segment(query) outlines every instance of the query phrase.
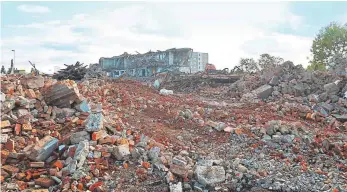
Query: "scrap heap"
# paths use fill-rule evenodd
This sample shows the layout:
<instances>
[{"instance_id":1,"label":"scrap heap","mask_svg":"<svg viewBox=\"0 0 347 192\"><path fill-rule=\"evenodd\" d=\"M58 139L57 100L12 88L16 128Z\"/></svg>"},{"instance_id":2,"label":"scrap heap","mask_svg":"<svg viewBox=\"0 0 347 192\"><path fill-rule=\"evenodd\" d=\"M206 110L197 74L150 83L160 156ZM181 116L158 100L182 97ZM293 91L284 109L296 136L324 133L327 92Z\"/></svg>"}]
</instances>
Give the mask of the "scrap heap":
<instances>
[{"instance_id":1,"label":"scrap heap","mask_svg":"<svg viewBox=\"0 0 347 192\"><path fill-rule=\"evenodd\" d=\"M284 95L284 99L256 101L228 104L217 100L211 101L199 99L194 96L168 94L164 95L153 89L136 81L126 80L95 79L85 80L78 83L70 80L59 81L38 76L1 75L1 189L5 191L167 191L175 192L192 191L347 191L347 145L346 128L347 100L338 95L338 102L334 102L331 98L323 103L313 97L307 102L303 102L303 96L288 96ZM337 88L333 85L322 86L326 93L332 89L338 94L345 88L337 84ZM257 96L271 95L269 90L262 88L263 92L257 91Z\"/></svg>"},{"instance_id":2,"label":"scrap heap","mask_svg":"<svg viewBox=\"0 0 347 192\"><path fill-rule=\"evenodd\" d=\"M62 69L57 73L53 75L54 78L60 80L68 79L73 80L82 80L84 77L87 71L87 69L85 65L84 67L82 62L82 65L80 62L76 62L76 64L69 65L65 64L63 64L67 67L64 69Z\"/></svg>"}]
</instances>

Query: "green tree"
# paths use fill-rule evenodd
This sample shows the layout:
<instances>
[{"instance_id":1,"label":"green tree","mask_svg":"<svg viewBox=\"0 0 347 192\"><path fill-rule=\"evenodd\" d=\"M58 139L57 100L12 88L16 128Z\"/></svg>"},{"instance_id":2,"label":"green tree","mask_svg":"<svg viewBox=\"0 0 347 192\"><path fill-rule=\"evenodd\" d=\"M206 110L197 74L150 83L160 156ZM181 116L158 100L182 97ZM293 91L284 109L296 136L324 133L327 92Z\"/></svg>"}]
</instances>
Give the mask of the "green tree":
<instances>
[{"instance_id":1,"label":"green tree","mask_svg":"<svg viewBox=\"0 0 347 192\"><path fill-rule=\"evenodd\" d=\"M347 24L343 25L333 22L327 26L321 29L315 38L312 44L311 51L313 55L313 59L307 69L316 70L323 70L326 68L333 68L337 65L336 61L340 60L347 55Z\"/></svg>"},{"instance_id":2,"label":"green tree","mask_svg":"<svg viewBox=\"0 0 347 192\"><path fill-rule=\"evenodd\" d=\"M266 53L262 54L261 54L259 59L258 60L258 64L261 69L270 69L275 67L283 63L283 58L272 56Z\"/></svg>"},{"instance_id":3,"label":"green tree","mask_svg":"<svg viewBox=\"0 0 347 192\"><path fill-rule=\"evenodd\" d=\"M1 74L5 74L6 72L4 65L2 65L1 70Z\"/></svg>"},{"instance_id":4,"label":"green tree","mask_svg":"<svg viewBox=\"0 0 347 192\"><path fill-rule=\"evenodd\" d=\"M256 72L259 71L259 67L257 62L252 58L241 58L240 61L240 66L241 70L248 73L252 72Z\"/></svg>"}]
</instances>

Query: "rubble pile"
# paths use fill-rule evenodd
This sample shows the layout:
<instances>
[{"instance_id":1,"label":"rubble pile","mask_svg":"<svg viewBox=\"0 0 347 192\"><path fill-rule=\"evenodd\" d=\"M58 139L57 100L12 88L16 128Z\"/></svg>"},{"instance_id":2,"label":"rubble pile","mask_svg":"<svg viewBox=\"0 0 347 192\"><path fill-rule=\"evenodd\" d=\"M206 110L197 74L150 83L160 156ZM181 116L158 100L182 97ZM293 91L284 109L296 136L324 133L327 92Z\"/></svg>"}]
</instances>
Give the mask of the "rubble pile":
<instances>
[{"instance_id":1,"label":"rubble pile","mask_svg":"<svg viewBox=\"0 0 347 192\"><path fill-rule=\"evenodd\" d=\"M345 85L346 80L334 74L326 72L311 72L307 71L300 65L295 66L292 62L287 61L273 70L264 70L258 73L251 75L246 75L230 86L229 96L241 99L244 102L257 102L260 100L277 100L284 97L286 95L290 95L296 97L303 97L307 99L312 98L317 98L320 102L324 102L330 99L334 102L337 102L338 98L342 96L340 91Z\"/></svg>"},{"instance_id":2,"label":"rubble pile","mask_svg":"<svg viewBox=\"0 0 347 192\"><path fill-rule=\"evenodd\" d=\"M106 76L106 72L103 71L101 66L98 64L94 64L90 65L86 72L84 76L84 79L99 78L105 78Z\"/></svg>"},{"instance_id":3,"label":"rubble pile","mask_svg":"<svg viewBox=\"0 0 347 192\"><path fill-rule=\"evenodd\" d=\"M4 191L169 191L179 192L186 191L347 191L347 143L345 118L346 100L340 97L337 103L322 103L310 101L312 107L296 97L286 96L286 100L275 100L267 102L226 104L225 102L201 100L193 96L171 94L162 94L158 91L137 81L126 80L96 79L85 80L78 83L70 80L58 81L38 76L24 76L9 75L1 77L1 186ZM258 90L258 95L269 94L269 88L265 86ZM333 84L323 89L336 91Z\"/></svg>"},{"instance_id":4,"label":"rubble pile","mask_svg":"<svg viewBox=\"0 0 347 192\"><path fill-rule=\"evenodd\" d=\"M202 96L217 98L225 98L224 96L226 95L230 85L239 79L239 76L234 75L216 74L211 75L207 74L195 74L193 75L173 75L169 76L163 82L161 86L166 89L172 90L178 93L193 93Z\"/></svg>"}]
</instances>

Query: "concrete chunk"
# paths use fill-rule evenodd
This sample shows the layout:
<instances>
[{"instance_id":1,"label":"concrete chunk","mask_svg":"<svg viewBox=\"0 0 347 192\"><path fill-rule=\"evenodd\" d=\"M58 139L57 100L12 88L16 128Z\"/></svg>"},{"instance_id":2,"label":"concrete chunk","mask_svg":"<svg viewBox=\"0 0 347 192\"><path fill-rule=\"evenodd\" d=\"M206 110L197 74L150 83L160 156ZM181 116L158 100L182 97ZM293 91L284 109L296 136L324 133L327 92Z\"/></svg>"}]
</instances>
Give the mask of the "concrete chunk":
<instances>
[{"instance_id":1,"label":"concrete chunk","mask_svg":"<svg viewBox=\"0 0 347 192\"><path fill-rule=\"evenodd\" d=\"M70 140L72 144L76 144L80 143L80 142L85 140L89 141L91 140L90 135L91 134L85 131L79 131L81 132L72 133L70 137Z\"/></svg>"},{"instance_id":2,"label":"concrete chunk","mask_svg":"<svg viewBox=\"0 0 347 192\"><path fill-rule=\"evenodd\" d=\"M32 145L28 146L24 148L24 152L27 156L30 159L34 161L45 161L51 154L58 145L58 142L59 140L53 137L49 136L45 136L44 138L40 140L36 143Z\"/></svg>"},{"instance_id":3,"label":"concrete chunk","mask_svg":"<svg viewBox=\"0 0 347 192\"><path fill-rule=\"evenodd\" d=\"M102 113L93 113L95 114L90 114L87 120L86 129L86 131L91 132L95 132L100 131L103 127L103 117Z\"/></svg>"},{"instance_id":4,"label":"concrete chunk","mask_svg":"<svg viewBox=\"0 0 347 192\"><path fill-rule=\"evenodd\" d=\"M27 88L32 89L40 88L44 86L44 78L41 76L31 76L21 79L21 84L22 84L27 87Z\"/></svg>"},{"instance_id":5,"label":"concrete chunk","mask_svg":"<svg viewBox=\"0 0 347 192\"><path fill-rule=\"evenodd\" d=\"M262 99L266 99L272 94L273 90L272 86L268 85L264 85L252 91L257 97L257 98Z\"/></svg>"},{"instance_id":6,"label":"concrete chunk","mask_svg":"<svg viewBox=\"0 0 347 192\"><path fill-rule=\"evenodd\" d=\"M196 166L195 173L196 179L197 177L198 182L204 185L212 185L216 183L224 182L226 178L225 177L225 171L223 167L221 166Z\"/></svg>"},{"instance_id":7,"label":"concrete chunk","mask_svg":"<svg viewBox=\"0 0 347 192\"><path fill-rule=\"evenodd\" d=\"M113 155L115 156L117 160L124 160L125 157L129 155L130 155L129 146L130 145L124 144L122 145L116 146L113 151Z\"/></svg>"},{"instance_id":8,"label":"concrete chunk","mask_svg":"<svg viewBox=\"0 0 347 192\"><path fill-rule=\"evenodd\" d=\"M83 168L83 165L88 155L89 151L89 142L87 141L80 141L75 153L74 158L78 163L77 165L78 169Z\"/></svg>"},{"instance_id":9,"label":"concrete chunk","mask_svg":"<svg viewBox=\"0 0 347 192\"><path fill-rule=\"evenodd\" d=\"M80 103L81 101L81 97L78 89L77 84L72 81L62 81L60 82L55 84L49 87L43 94L45 100L48 105L56 106L62 108L71 108L71 104L76 103Z\"/></svg>"},{"instance_id":10,"label":"concrete chunk","mask_svg":"<svg viewBox=\"0 0 347 192\"><path fill-rule=\"evenodd\" d=\"M335 83L329 83L324 85L324 90L329 94L336 94L339 90L339 88L337 84Z\"/></svg>"}]
</instances>

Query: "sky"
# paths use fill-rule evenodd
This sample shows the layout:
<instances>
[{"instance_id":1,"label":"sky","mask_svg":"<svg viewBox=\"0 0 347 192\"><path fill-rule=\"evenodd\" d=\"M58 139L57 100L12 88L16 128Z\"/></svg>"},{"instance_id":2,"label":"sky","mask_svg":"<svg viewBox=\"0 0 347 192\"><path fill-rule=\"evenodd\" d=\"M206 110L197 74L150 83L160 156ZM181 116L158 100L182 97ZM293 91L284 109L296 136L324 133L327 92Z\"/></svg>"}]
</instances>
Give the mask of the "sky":
<instances>
[{"instance_id":1,"label":"sky","mask_svg":"<svg viewBox=\"0 0 347 192\"><path fill-rule=\"evenodd\" d=\"M97 63L100 57L111 57L127 52L132 54L174 48L190 47L197 52L205 52L209 54L209 63L215 64L218 69L233 68L242 57L251 57L257 59L261 53L266 53L307 66L310 56L310 49L313 39L320 29L333 21L347 24L347 2L242 2L217 2L171 2L153 3L119 2L1 2L1 64L7 68L14 57L14 52L10 51L15 49L15 68L30 70L31 66L28 61L34 62L39 70L48 73L52 72L55 66L62 67L66 64L72 64L78 61L85 64Z\"/></svg>"}]
</instances>

